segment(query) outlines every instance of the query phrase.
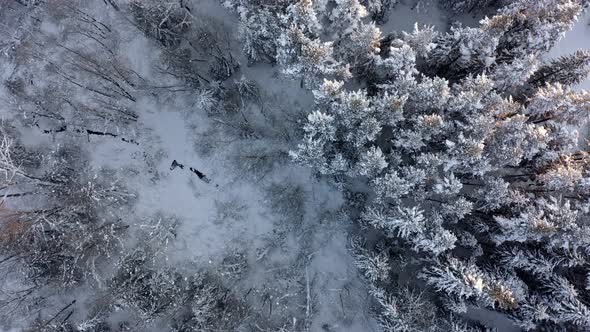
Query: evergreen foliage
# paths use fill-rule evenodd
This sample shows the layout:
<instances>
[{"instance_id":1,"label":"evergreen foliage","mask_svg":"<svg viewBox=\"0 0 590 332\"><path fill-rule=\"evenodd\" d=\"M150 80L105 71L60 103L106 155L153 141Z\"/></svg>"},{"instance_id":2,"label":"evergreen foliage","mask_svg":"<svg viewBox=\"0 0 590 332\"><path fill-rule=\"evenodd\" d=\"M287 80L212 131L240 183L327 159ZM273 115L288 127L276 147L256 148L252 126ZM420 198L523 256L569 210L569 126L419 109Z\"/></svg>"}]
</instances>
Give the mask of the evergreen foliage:
<instances>
[{"instance_id":1,"label":"evergreen foliage","mask_svg":"<svg viewBox=\"0 0 590 332\"><path fill-rule=\"evenodd\" d=\"M277 58L285 73L310 82L316 102L303 125L303 140L289 154L296 161L338 181L361 180L374 194L358 217L361 224L380 233L380 249L375 252L356 244L357 264L371 283L384 329L394 331L428 331L445 326L446 330L465 331L476 327L470 322L459 323L451 313L464 313L470 305L497 311L527 330L558 327L573 331L590 330L586 314L590 297L586 285L590 251L589 196L587 183L590 179L587 154L579 143L579 132L588 120L588 93L571 88L588 76L588 54L584 50L543 65L539 59L571 28L584 4L579 0L520 0L511 2L475 27L452 26L449 32L439 34L431 28L416 26L413 32L385 38L377 26L362 19L374 9L358 1L332 1L333 11L305 0L285 7ZM417 324L413 311L422 311L423 300L403 291L391 277L418 270L427 287L438 295L438 313L427 326ZM453 11L470 11L495 4L489 1L453 2ZM362 88L349 88L348 76L336 76L337 68L348 68ZM402 266L388 263L391 252L400 252L407 262ZM406 282L408 289L422 288L417 282Z\"/></svg>"}]
</instances>

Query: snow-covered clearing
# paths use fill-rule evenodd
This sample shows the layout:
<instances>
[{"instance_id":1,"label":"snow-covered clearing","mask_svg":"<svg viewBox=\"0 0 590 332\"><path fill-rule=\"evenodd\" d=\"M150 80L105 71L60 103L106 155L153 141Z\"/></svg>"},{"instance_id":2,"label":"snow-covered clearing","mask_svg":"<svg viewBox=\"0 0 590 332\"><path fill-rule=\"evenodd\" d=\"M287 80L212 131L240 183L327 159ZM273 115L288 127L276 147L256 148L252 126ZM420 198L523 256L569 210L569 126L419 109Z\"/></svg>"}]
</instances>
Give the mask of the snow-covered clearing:
<instances>
[{"instance_id":1,"label":"snow-covered clearing","mask_svg":"<svg viewBox=\"0 0 590 332\"><path fill-rule=\"evenodd\" d=\"M193 264L219 272L236 293L271 320L295 319L303 314L311 323L311 330L331 329L339 331L368 331L374 328L368 313L364 289L347 248L347 228L351 226L341 212L342 199L336 189L314 178L311 171L288 162L286 153L290 147L286 141L271 137L242 137L225 121L211 116L197 105L195 95L189 92L153 88L135 92L137 100L131 107L139 116L133 130L137 146L114 138L90 137L83 144L89 151L94 169L103 167L117 169L118 177L138 198L126 214L130 223L141 227L150 220L172 220L179 224L167 257L172 264ZM113 25L121 34L120 54L132 69L155 86L167 86L179 83L158 71L160 50L154 41L148 39L110 8L98 2L87 9L98 19ZM299 87L299 83L282 79L275 68L265 65L249 67L237 48L235 54L240 55L241 69L235 76L254 80L259 86L271 111L284 113L281 117L293 121L286 125L292 133L303 110L311 104L310 93ZM223 19L224 27L235 37L237 21L213 0L192 4L195 15L216 16ZM60 27L48 19L41 23L41 30L50 35L59 35ZM211 183L201 180L189 167L204 173ZM171 169L173 159L185 167Z\"/></svg>"}]
</instances>

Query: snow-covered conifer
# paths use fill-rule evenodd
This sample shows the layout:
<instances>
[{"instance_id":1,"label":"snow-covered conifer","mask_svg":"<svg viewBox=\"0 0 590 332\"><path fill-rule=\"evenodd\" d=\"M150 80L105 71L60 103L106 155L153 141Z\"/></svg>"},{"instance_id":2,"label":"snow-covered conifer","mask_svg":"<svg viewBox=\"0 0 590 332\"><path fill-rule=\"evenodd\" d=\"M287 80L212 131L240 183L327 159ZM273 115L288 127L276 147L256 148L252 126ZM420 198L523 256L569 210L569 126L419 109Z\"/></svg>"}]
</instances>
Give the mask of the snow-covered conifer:
<instances>
[{"instance_id":1,"label":"snow-covered conifer","mask_svg":"<svg viewBox=\"0 0 590 332\"><path fill-rule=\"evenodd\" d=\"M499 45L499 50L506 53L500 57L523 57L527 55L535 55L547 51L559 41L568 30L572 27L583 7L582 1L576 0L518 0L498 10L497 22L503 22L500 26L496 25L493 18L484 22L483 25L494 29L501 27L503 31Z\"/></svg>"},{"instance_id":2,"label":"snow-covered conifer","mask_svg":"<svg viewBox=\"0 0 590 332\"><path fill-rule=\"evenodd\" d=\"M373 23L366 24L360 23L358 27L353 30L338 42L337 52L340 59L345 60L356 71L362 72L365 67L370 66L377 54L381 53L381 30Z\"/></svg>"},{"instance_id":3,"label":"snow-covered conifer","mask_svg":"<svg viewBox=\"0 0 590 332\"><path fill-rule=\"evenodd\" d=\"M590 71L590 51L581 50L567 56L563 56L548 63L542 66L529 78L528 83L535 87L542 87L549 83L559 83L566 86L578 84L585 80L587 78Z\"/></svg>"},{"instance_id":4,"label":"snow-covered conifer","mask_svg":"<svg viewBox=\"0 0 590 332\"><path fill-rule=\"evenodd\" d=\"M334 0L335 6L328 15L328 17L331 22L330 26L333 31L338 31L338 33L347 34L358 28L362 21L362 19L368 15L366 8L357 0Z\"/></svg>"},{"instance_id":5,"label":"snow-covered conifer","mask_svg":"<svg viewBox=\"0 0 590 332\"><path fill-rule=\"evenodd\" d=\"M439 34L438 31L434 30L434 26L428 26L420 27L416 22L412 33L402 32L402 39L412 47L421 58L426 58L432 49L433 49L437 46L434 42Z\"/></svg>"}]
</instances>

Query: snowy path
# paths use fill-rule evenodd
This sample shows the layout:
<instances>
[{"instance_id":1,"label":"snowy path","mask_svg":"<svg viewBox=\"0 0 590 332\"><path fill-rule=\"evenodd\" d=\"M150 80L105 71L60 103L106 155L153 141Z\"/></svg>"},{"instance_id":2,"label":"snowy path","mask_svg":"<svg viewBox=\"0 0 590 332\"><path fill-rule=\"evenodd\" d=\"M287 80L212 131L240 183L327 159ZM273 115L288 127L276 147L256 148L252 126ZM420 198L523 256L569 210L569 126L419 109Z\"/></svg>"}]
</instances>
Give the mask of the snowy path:
<instances>
[{"instance_id":1,"label":"snowy path","mask_svg":"<svg viewBox=\"0 0 590 332\"><path fill-rule=\"evenodd\" d=\"M110 140L94 141L94 164L119 168L121 173L129 176L125 182L139 196L131 214L140 219L173 218L180 224L169 254L170 260L183 264L190 262L224 273L228 273L224 268L225 260L238 258L243 268L227 278L235 292L246 294L252 306L266 312L269 308L266 298L275 299L273 314L278 319L299 316L297 312L305 307L305 293L302 284L309 280L313 297L312 331L318 330L324 325L342 331L371 330L372 323L366 311L368 305L357 302L365 299L362 285L347 249L346 224L337 218L341 202L337 192L325 184L312 180L309 171L295 167L289 169L275 168L262 180L248 174L234 162L232 143L221 144L205 157L194 147L201 135L214 126L201 111L187 112L172 105L161 105L152 99L138 102L141 109L140 124L146 134L141 135L139 147ZM290 201L274 201L268 191L278 186L282 190L301 189L302 217L293 216ZM205 183L187 169L189 165L198 168L212 180L210 184ZM185 165L184 169L169 170L173 159Z\"/></svg>"}]
</instances>

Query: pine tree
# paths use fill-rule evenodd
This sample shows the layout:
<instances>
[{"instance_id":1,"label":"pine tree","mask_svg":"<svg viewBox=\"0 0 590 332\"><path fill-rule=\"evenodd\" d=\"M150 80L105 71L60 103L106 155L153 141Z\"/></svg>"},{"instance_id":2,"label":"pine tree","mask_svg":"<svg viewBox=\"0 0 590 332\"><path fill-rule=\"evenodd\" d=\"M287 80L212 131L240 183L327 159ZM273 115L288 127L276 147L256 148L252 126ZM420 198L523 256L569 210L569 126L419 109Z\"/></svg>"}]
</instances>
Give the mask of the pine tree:
<instances>
[{"instance_id":1,"label":"pine tree","mask_svg":"<svg viewBox=\"0 0 590 332\"><path fill-rule=\"evenodd\" d=\"M365 0L361 2L365 7L370 14L372 20L381 23L387 20L387 15L390 9L398 3L398 0Z\"/></svg>"},{"instance_id":2,"label":"pine tree","mask_svg":"<svg viewBox=\"0 0 590 332\"><path fill-rule=\"evenodd\" d=\"M540 67L530 78L527 83L534 87L544 87L546 84L559 83L567 86L579 84L585 80L590 72L590 51L580 50L571 55L563 56L548 63Z\"/></svg>"},{"instance_id":3,"label":"pine tree","mask_svg":"<svg viewBox=\"0 0 590 332\"><path fill-rule=\"evenodd\" d=\"M437 46L434 42L438 36L438 32L434 30L434 26L425 26L421 28L416 22L412 33L402 32L402 39L412 47L416 51L419 56L423 58L427 58L429 53Z\"/></svg>"},{"instance_id":4,"label":"pine tree","mask_svg":"<svg viewBox=\"0 0 590 332\"><path fill-rule=\"evenodd\" d=\"M343 66L334 56L333 41L324 42L320 40L319 35L322 29L318 21L318 17L312 2L307 0L302 0L287 7L285 14L281 16L283 28L277 42L277 54L276 59L286 76L294 78L301 78L303 83L308 86L316 86L319 82L319 76L334 76L346 79L351 77L347 66Z\"/></svg>"},{"instance_id":5,"label":"pine tree","mask_svg":"<svg viewBox=\"0 0 590 332\"><path fill-rule=\"evenodd\" d=\"M494 64L496 60L496 51L500 38L497 33L485 29L464 27L456 25L451 27L451 31L434 40L437 47L433 49L429 55L428 62L431 71L437 75L457 80L471 74L478 74L483 72Z\"/></svg>"},{"instance_id":6,"label":"pine tree","mask_svg":"<svg viewBox=\"0 0 590 332\"><path fill-rule=\"evenodd\" d=\"M429 63L431 72L437 75L456 80L463 78L470 74L480 74L492 69L495 65L510 64L517 59L523 59L528 56L537 56L553 47L562 36L572 27L583 7L581 2L576 0L518 0L505 7L499 9L496 15L482 20L479 28L466 28L459 26L452 27L450 32L443 35L436 41L437 47L432 51Z\"/></svg>"},{"instance_id":7,"label":"pine tree","mask_svg":"<svg viewBox=\"0 0 590 332\"><path fill-rule=\"evenodd\" d=\"M519 0L499 10L496 17L483 22L484 28L493 29L503 29L499 45L499 49L504 52L498 57L502 62L511 60L511 58L537 54L548 51L574 24L583 7L583 1L577 0Z\"/></svg>"},{"instance_id":8,"label":"pine tree","mask_svg":"<svg viewBox=\"0 0 590 332\"><path fill-rule=\"evenodd\" d=\"M301 29L303 33L313 38L318 36L322 29L322 26L320 25L318 15L311 0L300 0L287 7L286 12L282 19L289 25L295 25Z\"/></svg>"},{"instance_id":9,"label":"pine tree","mask_svg":"<svg viewBox=\"0 0 590 332\"><path fill-rule=\"evenodd\" d=\"M352 71L361 73L368 70L375 58L381 51L381 30L373 23L366 24L360 23L358 27L345 36L335 45L337 57L350 65Z\"/></svg>"},{"instance_id":10,"label":"pine tree","mask_svg":"<svg viewBox=\"0 0 590 332\"><path fill-rule=\"evenodd\" d=\"M496 85L496 90L508 92L513 92L516 88L520 87L529 80L538 67L538 61L536 56L528 56L521 59L516 59L510 63L504 63L497 66L493 71L493 79Z\"/></svg>"},{"instance_id":11,"label":"pine tree","mask_svg":"<svg viewBox=\"0 0 590 332\"><path fill-rule=\"evenodd\" d=\"M330 27L332 30L342 34L347 34L358 28L358 26L362 23L362 19L368 15L366 8L357 0L335 0L335 8L329 13L328 17L331 22Z\"/></svg>"}]
</instances>

